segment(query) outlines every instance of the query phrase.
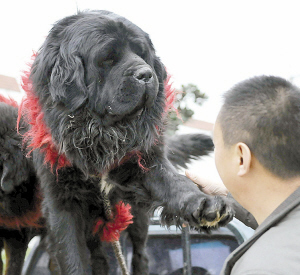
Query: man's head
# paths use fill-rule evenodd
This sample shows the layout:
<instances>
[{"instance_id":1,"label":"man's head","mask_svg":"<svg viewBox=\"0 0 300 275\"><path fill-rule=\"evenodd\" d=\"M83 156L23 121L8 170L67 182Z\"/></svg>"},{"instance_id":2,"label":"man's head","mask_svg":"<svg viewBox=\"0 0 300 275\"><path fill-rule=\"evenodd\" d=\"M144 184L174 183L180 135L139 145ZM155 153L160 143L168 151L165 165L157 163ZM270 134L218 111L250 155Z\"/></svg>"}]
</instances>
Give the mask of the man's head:
<instances>
[{"instance_id":1,"label":"man's head","mask_svg":"<svg viewBox=\"0 0 300 275\"><path fill-rule=\"evenodd\" d=\"M300 136L300 89L289 82L281 78L272 76L255 77L237 84L224 95L224 103L218 116L215 128L214 136L216 165L223 181L229 190L234 180L239 180L239 176L248 175L249 170L253 170L253 166L260 167L272 176L281 180L289 180L300 176L300 148L299 144ZM234 189L238 193L238 189Z\"/></svg>"},{"instance_id":2,"label":"man's head","mask_svg":"<svg viewBox=\"0 0 300 275\"><path fill-rule=\"evenodd\" d=\"M262 76L249 79L238 84L226 93L224 97L224 103L219 114L218 119L222 132L225 146L230 146L242 141L248 146L252 153L263 166L272 173L277 176L284 179L300 176L300 148L299 144L300 138L300 89L289 82L281 78L272 76Z\"/></svg>"}]
</instances>

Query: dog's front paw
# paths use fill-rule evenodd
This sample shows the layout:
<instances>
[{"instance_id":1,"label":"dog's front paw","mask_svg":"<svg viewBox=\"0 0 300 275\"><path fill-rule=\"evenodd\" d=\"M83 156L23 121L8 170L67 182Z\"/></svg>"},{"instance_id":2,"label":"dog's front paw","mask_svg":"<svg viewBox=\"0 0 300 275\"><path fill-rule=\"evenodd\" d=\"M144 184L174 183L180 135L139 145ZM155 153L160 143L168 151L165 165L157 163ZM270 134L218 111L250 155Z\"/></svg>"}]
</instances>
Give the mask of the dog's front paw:
<instances>
[{"instance_id":1,"label":"dog's front paw","mask_svg":"<svg viewBox=\"0 0 300 275\"><path fill-rule=\"evenodd\" d=\"M193 227L205 229L211 229L216 228L220 226L224 226L231 221L234 216L234 211L232 208L230 203L224 198L216 196L217 197L207 197L201 200L200 204L196 211L192 213L193 222L189 224Z\"/></svg>"}]
</instances>

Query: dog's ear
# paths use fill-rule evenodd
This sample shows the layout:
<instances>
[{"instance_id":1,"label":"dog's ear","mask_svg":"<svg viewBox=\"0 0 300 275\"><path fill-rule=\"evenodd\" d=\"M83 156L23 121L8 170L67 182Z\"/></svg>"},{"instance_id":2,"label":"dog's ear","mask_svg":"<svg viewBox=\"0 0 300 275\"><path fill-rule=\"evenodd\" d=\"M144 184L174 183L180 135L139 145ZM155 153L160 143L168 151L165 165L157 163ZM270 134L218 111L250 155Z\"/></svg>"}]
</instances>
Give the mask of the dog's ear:
<instances>
[{"instance_id":1,"label":"dog's ear","mask_svg":"<svg viewBox=\"0 0 300 275\"><path fill-rule=\"evenodd\" d=\"M165 67L161 61L158 57L155 57L154 62L154 68L159 81L159 83L164 83L164 81L165 81L167 77L167 73Z\"/></svg>"},{"instance_id":2,"label":"dog's ear","mask_svg":"<svg viewBox=\"0 0 300 275\"><path fill-rule=\"evenodd\" d=\"M49 86L49 91L52 97L53 101L59 101L64 103L67 107L73 111L80 107L87 99L87 88L85 82L85 72L83 63L81 58L78 54L74 53L68 53L67 51L61 52L60 48L60 52L57 57L51 73L50 81Z\"/></svg>"},{"instance_id":3,"label":"dog's ear","mask_svg":"<svg viewBox=\"0 0 300 275\"><path fill-rule=\"evenodd\" d=\"M85 73L83 61L75 46L70 47L70 43L67 43L67 40L65 32L66 28L76 22L81 15L75 15L66 18L57 23L53 28L47 37L41 49L36 56L32 68L30 77L37 94L42 93L49 92L53 100L54 101L63 103L72 110L76 109L84 103L87 98L87 88L85 82ZM45 95L39 95L42 99Z\"/></svg>"},{"instance_id":4,"label":"dog's ear","mask_svg":"<svg viewBox=\"0 0 300 275\"><path fill-rule=\"evenodd\" d=\"M156 74L158 78L159 84L159 90L162 91L163 91L165 87L164 86L165 81L167 78L167 73L165 67L158 57L155 57L154 60L154 67Z\"/></svg>"}]
</instances>

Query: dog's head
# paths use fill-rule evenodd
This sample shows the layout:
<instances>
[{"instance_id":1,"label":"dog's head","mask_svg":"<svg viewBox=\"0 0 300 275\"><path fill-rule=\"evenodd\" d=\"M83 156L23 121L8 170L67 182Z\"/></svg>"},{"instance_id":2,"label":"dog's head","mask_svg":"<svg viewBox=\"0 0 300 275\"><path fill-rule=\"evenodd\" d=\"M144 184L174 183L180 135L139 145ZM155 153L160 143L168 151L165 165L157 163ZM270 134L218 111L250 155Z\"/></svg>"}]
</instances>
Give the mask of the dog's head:
<instances>
[{"instance_id":1,"label":"dog's head","mask_svg":"<svg viewBox=\"0 0 300 275\"><path fill-rule=\"evenodd\" d=\"M22 136L16 132L16 124L18 113L17 108L1 101L0 102L0 179L1 187L0 196L1 198L5 192L7 194L12 192L15 188L28 180L30 176L31 170L30 166L28 161L23 153L22 146ZM21 121L20 127L20 131L23 131L27 129L26 125Z\"/></svg>"},{"instance_id":2,"label":"dog's head","mask_svg":"<svg viewBox=\"0 0 300 275\"><path fill-rule=\"evenodd\" d=\"M21 117L19 121L19 133L17 130L18 104L13 100L0 95L0 217L0 226L2 227L18 229L23 226L26 227L34 227L38 226L38 221L41 215L40 208L40 197L37 196L38 189L36 185L37 180L35 174L32 162L25 156L22 137L25 132L28 131L28 126Z\"/></svg>"},{"instance_id":3,"label":"dog's head","mask_svg":"<svg viewBox=\"0 0 300 275\"><path fill-rule=\"evenodd\" d=\"M81 13L63 19L54 25L37 55L31 69L30 79L32 83L35 96L37 97L43 113L46 126L50 129L53 140L61 154L65 154L70 162L80 167L87 173L100 172L110 166L114 161L119 160L129 152L142 149L147 151L157 140L163 127L162 116L164 112L165 102L164 82L166 78L166 73L163 65L157 57L149 36L137 26L121 16L105 11L93 11Z\"/></svg>"}]
</instances>

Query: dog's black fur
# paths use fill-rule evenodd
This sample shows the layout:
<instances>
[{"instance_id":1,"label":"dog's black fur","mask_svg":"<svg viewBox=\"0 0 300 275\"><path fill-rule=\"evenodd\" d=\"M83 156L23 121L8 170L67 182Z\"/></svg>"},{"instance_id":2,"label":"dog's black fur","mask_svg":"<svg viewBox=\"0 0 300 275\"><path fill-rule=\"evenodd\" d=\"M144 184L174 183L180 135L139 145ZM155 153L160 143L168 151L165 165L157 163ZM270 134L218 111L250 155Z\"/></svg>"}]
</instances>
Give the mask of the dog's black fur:
<instances>
[{"instance_id":1,"label":"dog's black fur","mask_svg":"<svg viewBox=\"0 0 300 275\"><path fill-rule=\"evenodd\" d=\"M120 199L146 209L153 209L162 205L162 222L167 225L175 223L180 226L183 218L195 227L208 227L212 221L221 225L226 224L232 217L232 210L221 197L212 198L204 194L187 178L178 174L167 158L163 140L165 96L164 85L166 74L163 64L156 55L148 35L139 28L124 18L106 11L95 11L81 13L66 18L55 24L33 63L30 76L35 94L43 111L45 124L50 129L53 141L60 153L65 154L72 166L59 169L55 174L49 166L44 164L44 156L38 149L33 152L33 160L44 194L43 210L47 219L51 254L57 265L59 274L88 275L89 260L86 251L90 249L93 274L105 274L105 267L99 267L94 260L94 238L91 234L95 219L100 216L105 217L103 199L99 185L100 179L115 188L108 194L113 206ZM112 168L116 160L120 160L128 153L138 151L143 158L142 164L148 171L141 168L141 162L136 156L117 167Z\"/></svg>"},{"instance_id":2,"label":"dog's black fur","mask_svg":"<svg viewBox=\"0 0 300 275\"><path fill-rule=\"evenodd\" d=\"M22 136L16 132L16 126L18 111L16 107L0 101L0 175L1 179L0 200L0 252L4 247L6 255L6 264L5 275L20 275L28 243L32 237L40 231L39 226L43 225L40 219L40 211L38 182L35 174L32 162L23 155L22 144ZM22 120L20 123L20 132L24 133L28 127ZM2 261L0 261L0 274L2 274Z\"/></svg>"},{"instance_id":3,"label":"dog's black fur","mask_svg":"<svg viewBox=\"0 0 300 275\"><path fill-rule=\"evenodd\" d=\"M187 134L181 135L167 136L165 140L166 145L165 148L167 157L175 168L187 168L187 165L193 160L200 158L198 157L208 155L213 150L214 146L211 138L208 136L200 134ZM133 272L132 274L147 275L149 271L148 257L146 253L146 247L149 223L150 223L150 216L146 208L140 207L139 204L133 204L132 211L134 223L128 226L127 232L132 242L134 252L132 258L131 268Z\"/></svg>"},{"instance_id":4,"label":"dog's black fur","mask_svg":"<svg viewBox=\"0 0 300 275\"><path fill-rule=\"evenodd\" d=\"M43 229L43 222L42 218L36 219L40 216L37 203L39 190L37 178L36 178L31 160L31 158L26 158L22 149L22 134L28 129L28 125L22 120L19 127L20 133L16 131L17 112L17 107L1 101L1 100L10 101L0 96L0 165L1 169L0 174L1 181L0 198L0 251L5 247L6 257L6 275L20 275L28 243L33 236L46 233ZM168 157L173 157L172 162L174 166L185 166L192 158L202 156L212 150L213 144L210 138L203 135L194 134L190 135L175 136L167 138L168 150ZM149 214L144 209L133 207L132 211L134 215L134 223L128 229L131 238L137 254L134 259L139 258L133 264L135 270L140 271L135 274L141 274L148 271L148 262L144 249L147 238L149 219ZM101 254L96 242L89 245L99 252L96 257L94 252L94 260L101 264L105 262L105 253ZM0 274L2 274L2 261L0 261Z\"/></svg>"},{"instance_id":5,"label":"dog's black fur","mask_svg":"<svg viewBox=\"0 0 300 275\"><path fill-rule=\"evenodd\" d=\"M202 156L208 155L212 151L214 147L211 137L201 134L185 134L183 135L175 135L171 137L167 137L166 142L167 153L167 157L175 168L188 168L187 164L191 162L191 160L195 160Z\"/></svg>"}]
</instances>

